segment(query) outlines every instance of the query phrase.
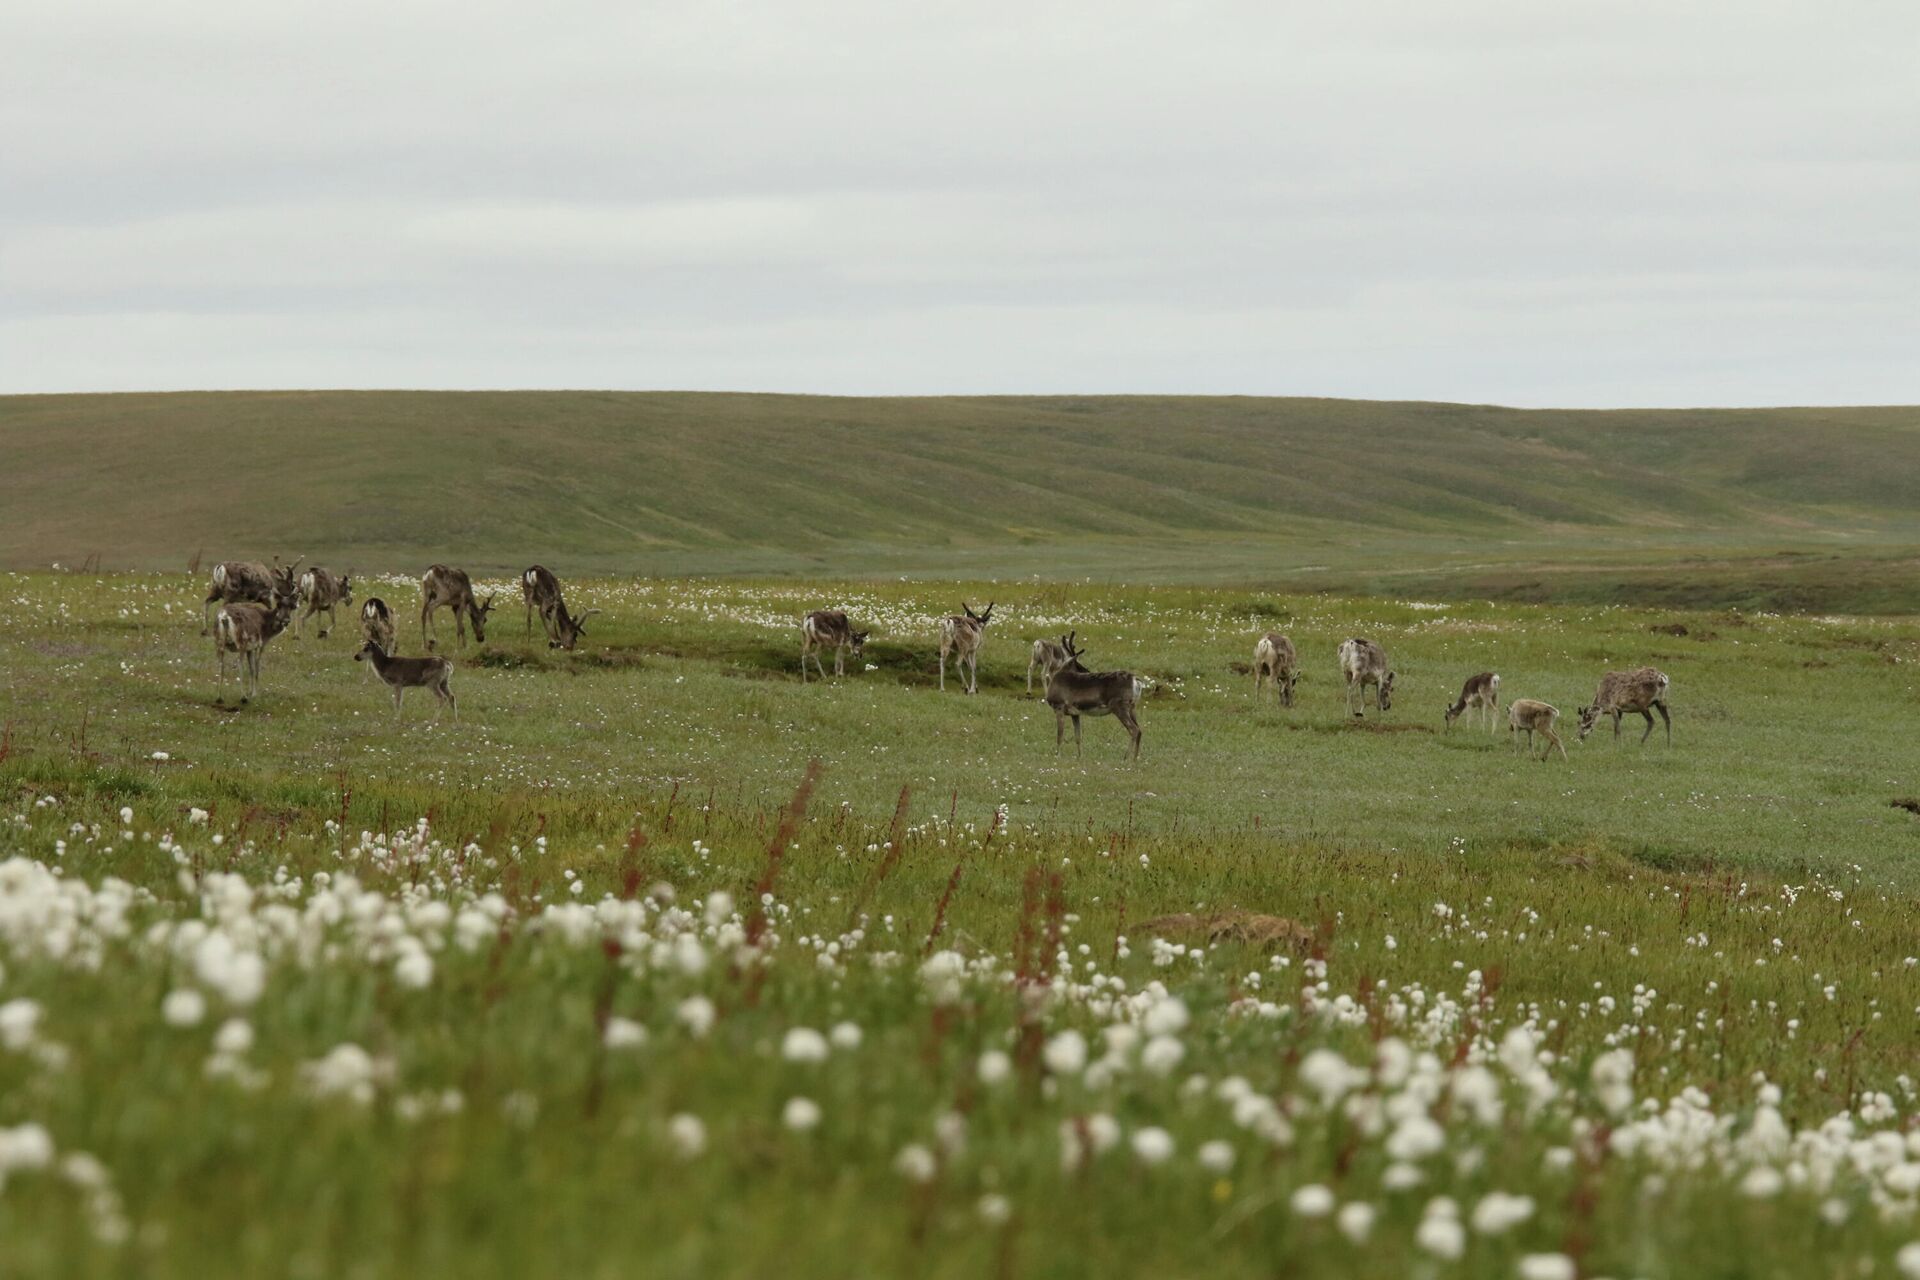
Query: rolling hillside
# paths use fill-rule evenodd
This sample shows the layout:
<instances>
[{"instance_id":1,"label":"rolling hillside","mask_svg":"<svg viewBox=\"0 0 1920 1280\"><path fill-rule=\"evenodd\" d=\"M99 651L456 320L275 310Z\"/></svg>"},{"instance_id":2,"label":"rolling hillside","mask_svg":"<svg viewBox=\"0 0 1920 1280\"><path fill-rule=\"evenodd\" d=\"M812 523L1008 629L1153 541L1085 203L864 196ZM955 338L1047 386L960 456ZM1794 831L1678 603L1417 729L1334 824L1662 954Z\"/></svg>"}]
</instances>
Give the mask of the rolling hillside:
<instances>
[{"instance_id":1,"label":"rolling hillside","mask_svg":"<svg viewBox=\"0 0 1920 1280\"><path fill-rule=\"evenodd\" d=\"M445 558L479 569L515 568L538 558L566 571L1089 576L1253 582L1346 589L1909 610L1920 606L1913 548L1920 543L1920 408L1568 412L1457 405L1284 399L1111 397L867 399L678 393L243 392L0 397L0 565L25 568L98 556L107 567L181 568L194 556L301 554L333 564L402 569Z\"/></svg>"}]
</instances>

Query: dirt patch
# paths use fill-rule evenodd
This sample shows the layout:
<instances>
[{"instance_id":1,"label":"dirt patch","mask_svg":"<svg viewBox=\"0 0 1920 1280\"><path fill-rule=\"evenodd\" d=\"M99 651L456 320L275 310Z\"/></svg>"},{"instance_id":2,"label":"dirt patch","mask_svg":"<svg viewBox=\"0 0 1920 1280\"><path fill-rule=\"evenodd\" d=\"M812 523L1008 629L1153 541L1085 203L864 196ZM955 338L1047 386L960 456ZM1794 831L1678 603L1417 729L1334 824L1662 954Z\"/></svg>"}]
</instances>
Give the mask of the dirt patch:
<instances>
[{"instance_id":1,"label":"dirt patch","mask_svg":"<svg viewBox=\"0 0 1920 1280\"><path fill-rule=\"evenodd\" d=\"M1892 807L1904 810L1920 818L1920 799L1909 797L1895 798L1889 802Z\"/></svg>"},{"instance_id":2,"label":"dirt patch","mask_svg":"<svg viewBox=\"0 0 1920 1280\"><path fill-rule=\"evenodd\" d=\"M1350 727L1356 730L1377 733L1415 733L1432 734L1436 731L1429 725L1402 722L1390 723L1374 720L1356 718L1350 721Z\"/></svg>"}]
</instances>

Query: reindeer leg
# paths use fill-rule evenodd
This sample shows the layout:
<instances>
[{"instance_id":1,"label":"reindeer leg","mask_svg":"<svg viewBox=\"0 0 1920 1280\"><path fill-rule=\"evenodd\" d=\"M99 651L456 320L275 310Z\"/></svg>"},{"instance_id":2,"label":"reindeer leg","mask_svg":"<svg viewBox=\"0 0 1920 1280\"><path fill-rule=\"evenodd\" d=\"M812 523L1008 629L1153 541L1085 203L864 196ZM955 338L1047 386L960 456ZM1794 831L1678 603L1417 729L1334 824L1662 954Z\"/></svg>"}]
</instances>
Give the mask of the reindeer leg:
<instances>
[{"instance_id":1,"label":"reindeer leg","mask_svg":"<svg viewBox=\"0 0 1920 1280\"><path fill-rule=\"evenodd\" d=\"M940 691L944 692L944 680L947 655L947 650L943 644L940 651L939 660L939 687Z\"/></svg>"},{"instance_id":2,"label":"reindeer leg","mask_svg":"<svg viewBox=\"0 0 1920 1280\"><path fill-rule=\"evenodd\" d=\"M1621 735L1621 726L1622 712L1615 710L1612 715L1614 735L1617 741Z\"/></svg>"},{"instance_id":3,"label":"reindeer leg","mask_svg":"<svg viewBox=\"0 0 1920 1280\"><path fill-rule=\"evenodd\" d=\"M404 687L396 684L393 688L393 697L396 710L395 716L396 724L400 720L404 691Z\"/></svg>"},{"instance_id":4,"label":"reindeer leg","mask_svg":"<svg viewBox=\"0 0 1920 1280\"><path fill-rule=\"evenodd\" d=\"M1065 713L1056 707L1056 756L1062 750L1064 741L1064 733L1066 721Z\"/></svg>"},{"instance_id":5,"label":"reindeer leg","mask_svg":"<svg viewBox=\"0 0 1920 1280\"><path fill-rule=\"evenodd\" d=\"M1665 725L1666 744L1671 745L1671 721L1666 704L1662 701L1657 701L1653 703L1654 708L1658 710Z\"/></svg>"},{"instance_id":6,"label":"reindeer leg","mask_svg":"<svg viewBox=\"0 0 1920 1280\"><path fill-rule=\"evenodd\" d=\"M1650 710L1644 709L1639 713L1642 714L1646 722L1646 726L1641 741L1641 745L1649 738L1654 725L1654 718Z\"/></svg>"},{"instance_id":7,"label":"reindeer leg","mask_svg":"<svg viewBox=\"0 0 1920 1280\"><path fill-rule=\"evenodd\" d=\"M1546 735L1551 745L1559 750L1564 763L1569 760L1562 741L1550 726L1546 731ZM1547 758L1547 752L1543 751L1542 757L1543 763Z\"/></svg>"},{"instance_id":8,"label":"reindeer leg","mask_svg":"<svg viewBox=\"0 0 1920 1280\"><path fill-rule=\"evenodd\" d=\"M1135 714L1131 709L1122 709L1117 716L1131 739L1131 759L1137 761L1139 754L1141 735L1141 730Z\"/></svg>"},{"instance_id":9,"label":"reindeer leg","mask_svg":"<svg viewBox=\"0 0 1920 1280\"><path fill-rule=\"evenodd\" d=\"M1082 720L1079 714L1072 714L1072 721L1075 733L1076 749L1076 759L1082 758Z\"/></svg>"},{"instance_id":10,"label":"reindeer leg","mask_svg":"<svg viewBox=\"0 0 1920 1280\"><path fill-rule=\"evenodd\" d=\"M426 651L430 653L436 648L436 642L430 631L431 618L435 608L430 601L423 604L421 616L421 629L423 644Z\"/></svg>"}]
</instances>

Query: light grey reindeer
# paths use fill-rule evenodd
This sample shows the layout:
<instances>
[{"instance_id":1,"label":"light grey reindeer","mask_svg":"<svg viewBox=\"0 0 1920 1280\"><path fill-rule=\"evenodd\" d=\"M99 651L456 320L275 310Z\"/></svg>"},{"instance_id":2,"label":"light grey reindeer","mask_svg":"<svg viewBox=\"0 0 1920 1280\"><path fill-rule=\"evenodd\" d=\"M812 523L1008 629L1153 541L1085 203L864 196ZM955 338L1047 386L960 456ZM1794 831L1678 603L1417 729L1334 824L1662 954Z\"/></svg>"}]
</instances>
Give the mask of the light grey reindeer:
<instances>
[{"instance_id":1,"label":"light grey reindeer","mask_svg":"<svg viewBox=\"0 0 1920 1280\"><path fill-rule=\"evenodd\" d=\"M969 694L977 693L977 662L985 631L990 622L994 605L991 601L982 613L976 615L963 600L962 615L952 615L942 619L940 649L940 689L944 691L944 681L947 662L950 654L954 657L957 671L964 676L963 690Z\"/></svg>"},{"instance_id":2,"label":"light grey reindeer","mask_svg":"<svg viewBox=\"0 0 1920 1280\"><path fill-rule=\"evenodd\" d=\"M1543 735L1544 741L1539 757L1543 763L1549 758L1553 749L1558 748L1564 762L1568 760L1564 745L1554 727L1559 714L1556 708L1542 701L1528 698L1518 698L1510 704L1508 712L1510 734L1516 751L1520 746L1519 733L1527 733L1526 747L1528 754L1532 755L1533 737L1536 731Z\"/></svg>"},{"instance_id":3,"label":"light grey reindeer","mask_svg":"<svg viewBox=\"0 0 1920 1280\"><path fill-rule=\"evenodd\" d=\"M299 576L297 590L297 599L302 608L295 621L296 636L302 635L305 620L324 612L327 616L327 624L318 631L318 638L326 638L337 620L335 614L336 607L350 607L353 603L351 589L351 571L337 577L324 568L314 566Z\"/></svg>"},{"instance_id":4,"label":"light grey reindeer","mask_svg":"<svg viewBox=\"0 0 1920 1280\"><path fill-rule=\"evenodd\" d=\"M1071 659L1069 651L1077 630L1057 640L1042 638L1033 641L1027 675L1027 692L1032 693L1034 685L1034 674L1038 671L1043 695L1052 675L1066 665Z\"/></svg>"},{"instance_id":5,"label":"light grey reindeer","mask_svg":"<svg viewBox=\"0 0 1920 1280\"><path fill-rule=\"evenodd\" d=\"M1584 742L1602 715L1611 715L1616 740L1620 735L1620 722L1624 713L1639 713L1645 718L1646 727L1640 742L1644 744L1654 728L1653 711L1657 711L1665 725L1666 741L1671 745L1671 720L1666 701L1670 681L1667 675L1653 667L1643 667L1629 672L1606 672L1601 681L1591 704L1580 708L1578 739Z\"/></svg>"},{"instance_id":6,"label":"light grey reindeer","mask_svg":"<svg viewBox=\"0 0 1920 1280\"><path fill-rule=\"evenodd\" d=\"M1129 734L1131 741L1130 759L1138 760L1142 734L1136 713L1143 685L1132 673L1124 671L1090 672L1079 660L1084 651L1069 643L1067 664L1054 673L1048 683L1045 700L1056 716L1056 752L1063 746L1065 724L1069 718L1073 723L1077 758L1082 752L1082 716L1112 715Z\"/></svg>"},{"instance_id":7,"label":"light grey reindeer","mask_svg":"<svg viewBox=\"0 0 1920 1280\"><path fill-rule=\"evenodd\" d=\"M542 565L533 565L523 572L520 579L526 615L526 633L530 635L532 613L538 609L550 648L572 651L584 633L584 621L601 610L591 609L576 617L567 611L557 576Z\"/></svg>"},{"instance_id":8,"label":"light grey reindeer","mask_svg":"<svg viewBox=\"0 0 1920 1280\"><path fill-rule=\"evenodd\" d=\"M216 703L223 701L226 661L229 654L238 655L236 670L242 686L240 702L245 703L258 694L262 654L266 644L286 629L293 616L296 602L290 590L277 592L271 605L240 601L222 605L215 619L215 642L219 684Z\"/></svg>"},{"instance_id":9,"label":"light grey reindeer","mask_svg":"<svg viewBox=\"0 0 1920 1280\"><path fill-rule=\"evenodd\" d=\"M277 555L272 566L258 562L225 561L213 566L210 589L203 606L203 636L211 633L213 612L216 605L238 602L247 602L271 605L279 591L293 597L295 590L294 572L304 555L284 566L280 566Z\"/></svg>"},{"instance_id":10,"label":"light grey reindeer","mask_svg":"<svg viewBox=\"0 0 1920 1280\"><path fill-rule=\"evenodd\" d=\"M443 607L451 607L455 614L458 646L464 648L467 622L471 622L476 643L485 643L484 624L494 605L494 597L491 593L483 603L476 601L469 576L463 571L440 564L431 565L422 580L423 602L421 614L422 637L426 648L432 652L437 646L430 627L433 613Z\"/></svg>"},{"instance_id":11,"label":"light grey reindeer","mask_svg":"<svg viewBox=\"0 0 1920 1280\"><path fill-rule=\"evenodd\" d=\"M1366 689L1370 684L1376 689L1376 709L1382 712L1390 709L1395 676L1389 665L1385 652L1378 644L1364 637L1355 637L1342 642L1337 652L1346 686L1347 705L1356 718L1364 716Z\"/></svg>"},{"instance_id":12,"label":"light grey reindeer","mask_svg":"<svg viewBox=\"0 0 1920 1280\"><path fill-rule=\"evenodd\" d=\"M400 718L405 690L412 688L430 689L448 710L458 719L457 701L450 687L450 678L455 666L450 659L439 656L417 657L396 657L388 655L378 642L369 640L354 656L356 661L369 661L378 676L392 691L396 720Z\"/></svg>"},{"instance_id":13,"label":"light grey reindeer","mask_svg":"<svg viewBox=\"0 0 1920 1280\"><path fill-rule=\"evenodd\" d=\"M869 632L854 630L846 613L839 610L816 610L808 613L802 620L801 672L804 685L807 681L807 663L810 656L822 680L827 678L818 651L823 649L835 652L835 676L845 676L844 664L846 657L861 658Z\"/></svg>"},{"instance_id":14,"label":"light grey reindeer","mask_svg":"<svg viewBox=\"0 0 1920 1280\"><path fill-rule=\"evenodd\" d=\"M1253 663L1256 705L1260 699L1264 683L1272 681L1277 698L1284 707L1293 707L1295 688L1300 677L1296 648L1289 637L1277 632L1267 632L1256 644Z\"/></svg>"}]
</instances>

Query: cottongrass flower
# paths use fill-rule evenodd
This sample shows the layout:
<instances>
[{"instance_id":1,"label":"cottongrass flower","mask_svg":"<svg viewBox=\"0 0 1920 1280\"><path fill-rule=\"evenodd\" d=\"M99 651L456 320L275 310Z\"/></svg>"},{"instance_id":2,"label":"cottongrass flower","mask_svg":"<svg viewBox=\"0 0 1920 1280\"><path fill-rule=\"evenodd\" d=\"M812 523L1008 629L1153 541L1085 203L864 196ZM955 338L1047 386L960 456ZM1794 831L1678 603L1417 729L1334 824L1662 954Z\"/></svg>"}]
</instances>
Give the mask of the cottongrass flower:
<instances>
[{"instance_id":1,"label":"cottongrass flower","mask_svg":"<svg viewBox=\"0 0 1920 1280\"><path fill-rule=\"evenodd\" d=\"M1066 1075L1076 1075L1084 1069L1088 1053L1086 1039L1079 1031L1070 1029L1058 1033L1047 1041L1043 1055L1046 1066L1055 1074Z\"/></svg>"},{"instance_id":2,"label":"cottongrass flower","mask_svg":"<svg viewBox=\"0 0 1920 1280\"><path fill-rule=\"evenodd\" d=\"M164 997L161 1006L162 1016L166 1023L175 1027L191 1027L200 1023L206 1015L206 999L199 991L189 988L181 988L170 992Z\"/></svg>"},{"instance_id":3,"label":"cottongrass flower","mask_svg":"<svg viewBox=\"0 0 1920 1280\"><path fill-rule=\"evenodd\" d=\"M1440 1195L1427 1203L1422 1221L1416 1231L1415 1242L1422 1250L1444 1260L1456 1260L1463 1255L1466 1243L1466 1233L1457 1216L1458 1211L1454 1200Z\"/></svg>"},{"instance_id":4,"label":"cottongrass flower","mask_svg":"<svg viewBox=\"0 0 1920 1280\"><path fill-rule=\"evenodd\" d=\"M1190 1023L1190 1013L1184 1002L1176 997L1169 997L1159 1001L1149 1009L1142 1023L1145 1033L1149 1036L1176 1035Z\"/></svg>"},{"instance_id":5,"label":"cottongrass flower","mask_svg":"<svg viewBox=\"0 0 1920 1280\"><path fill-rule=\"evenodd\" d=\"M1309 1184L1294 1190L1289 1202L1294 1213L1302 1218L1317 1219L1324 1218L1334 1211L1336 1203L1334 1193L1324 1185Z\"/></svg>"},{"instance_id":6,"label":"cottongrass flower","mask_svg":"<svg viewBox=\"0 0 1920 1280\"><path fill-rule=\"evenodd\" d=\"M1141 1052L1141 1064L1144 1069L1157 1076L1167 1076L1178 1066L1185 1056L1185 1045L1172 1035L1159 1035L1150 1040Z\"/></svg>"},{"instance_id":7,"label":"cottongrass flower","mask_svg":"<svg viewBox=\"0 0 1920 1280\"><path fill-rule=\"evenodd\" d=\"M804 1133L815 1129L821 1121L821 1110L817 1103L808 1098L797 1096L788 1100L782 1112L782 1122L785 1127L793 1132Z\"/></svg>"},{"instance_id":8,"label":"cottongrass flower","mask_svg":"<svg viewBox=\"0 0 1920 1280\"><path fill-rule=\"evenodd\" d=\"M965 957L953 950L942 950L929 957L921 966L919 973L930 999L937 1005L950 1005L958 1002L962 995L966 964Z\"/></svg>"},{"instance_id":9,"label":"cottongrass flower","mask_svg":"<svg viewBox=\"0 0 1920 1280\"><path fill-rule=\"evenodd\" d=\"M1597 1057L1591 1069L1591 1079L1597 1099L1605 1110L1614 1117L1623 1116L1632 1105L1634 1095L1632 1087L1633 1057L1630 1050L1622 1048L1608 1051Z\"/></svg>"},{"instance_id":10,"label":"cottongrass flower","mask_svg":"<svg viewBox=\"0 0 1920 1280\"><path fill-rule=\"evenodd\" d=\"M1136 1156L1143 1164L1150 1166L1161 1165L1173 1155L1175 1148L1174 1140L1165 1129L1155 1126L1150 1126L1136 1131L1131 1140L1131 1145Z\"/></svg>"},{"instance_id":11,"label":"cottongrass flower","mask_svg":"<svg viewBox=\"0 0 1920 1280\"><path fill-rule=\"evenodd\" d=\"M240 1018L228 1018L220 1027L214 1037L213 1046L216 1052L235 1057L249 1052L254 1042L254 1033L251 1024Z\"/></svg>"},{"instance_id":12,"label":"cottongrass flower","mask_svg":"<svg viewBox=\"0 0 1920 1280\"><path fill-rule=\"evenodd\" d=\"M789 1062L808 1064L816 1064L826 1060L830 1052L827 1038L816 1030L806 1027L793 1027L786 1032L782 1044L782 1057Z\"/></svg>"},{"instance_id":13,"label":"cottongrass flower","mask_svg":"<svg viewBox=\"0 0 1920 1280\"><path fill-rule=\"evenodd\" d=\"M1013 1063L1009 1055L1003 1051L997 1049L984 1051L977 1062L976 1071L977 1077L983 1085L993 1086L1003 1083L1011 1076Z\"/></svg>"},{"instance_id":14,"label":"cottongrass flower","mask_svg":"<svg viewBox=\"0 0 1920 1280\"><path fill-rule=\"evenodd\" d=\"M1474 1232L1483 1235L1501 1235L1530 1218L1534 1214L1535 1204L1531 1197L1511 1194L1496 1190L1487 1194L1475 1205L1469 1220Z\"/></svg>"},{"instance_id":15,"label":"cottongrass flower","mask_svg":"<svg viewBox=\"0 0 1920 1280\"><path fill-rule=\"evenodd\" d=\"M850 1051L858 1048L862 1042L863 1036L862 1028L857 1024L850 1021L842 1021L834 1026L829 1033L829 1040L834 1048L843 1051Z\"/></svg>"},{"instance_id":16,"label":"cottongrass flower","mask_svg":"<svg viewBox=\"0 0 1920 1280\"><path fill-rule=\"evenodd\" d=\"M646 1027L638 1022L621 1016L613 1016L608 1018L603 1035L603 1043L609 1050L619 1050L637 1048L645 1044L648 1034Z\"/></svg>"},{"instance_id":17,"label":"cottongrass flower","mask_svg":"<svg viewBox=\"0 0 1920 1280\"><path fill-rule=\"evenodd\" d=\"M976 1212L983 1223L992 1226L999 1226L1005 1224L1011 1216L1011 1205L1006 1196L996 1193L988 1193L980 1197L976 1207Z\"/></svg>"},{"instance_id":18,"label":"cottongrass flower","mask_svg":"<svg viewBox=\"0 0 1920 1280\"><path fill-rule=\"evenodd\" d=\"M1316 1049L1308 1054L1302 1062L1299 1071L1301 1083L1319 1095L1323 1106L1331 1107L1348 1091L1364 1081L1364 1073L1354 1068L1338 1053L1325 1049Z\"/></svg>"},{"instance_id":19,"label":"cottongrass flower","mask_svg":"<svg viewBox=\"0 0 1920 1280\"><path fill-rule=\"evenodd\" d=\"M1568 1256L1558 1253L1536 1253L1522 1256L1516 1265L1516 1273L1520 1280L1576 1280L1578 1272L1574 1261Z\"/></svg>"},{"instance_id":20,"label":"cottongrass flower","mask_svg":"<svg viewBox=\"0 0 1920 1280\"><path fill-rule=\"evenodd\" d=\"M0 1127L0 1176L11 1170L37 1170L47 1168L54 1159L55 1147L49 1132L40 1124L29 1122L10 1128Z\"/></svg>"},{"instance_id":21,"label":"cottongrass flower","mask_svg":"<svg viewBox=\"0 0 1920 1280\"><path fill-rule=\"evenodd\" d=\"M677 1155L684 1159L696 1158L705 1152L708 1143L706 1127L699 1117L685 1112L674 1115L668 1122L667 1129L668 1138Z\"/></svg>"},{"instance_id":22,"label":"cottongrass flower","mask_svg":"<svg viewBox=\"0 0 1920 1280\"><path fill-rule=\"evenodd\" d=\"M903 1147L894 1159L894 1170L909 1182L922 1185L932 1181L937 1172L937 1162L932 1152L924 1145L915 1143Z\"/></svg>"},{"instance_id":23,"label":"cottongrass flower","mask_svg":"<svg viewBox=\"0 0 1920 1280\"><path fill-rule=\"evenodd\" d=\"M1920 1280L1920 1240L1903 1245L1895 1254L1895 1265L1903 1280Z\"/></svg>"},{"instance_id":24,"label":"cottongrass flower","mask_svg":"<svg viewBox=\"0 0 1920 1280\"><path fill-rule=\"evenodd\" d=\"M1202 1168L1216 1174L1225 1174L1231 1170L1235 1162L1236 1154L1232 1145L1226 1141L1217 1139L1206 1142L1198 1149L1197 1158Z\"/></svg>"},{"instance_id":25,"label":"cottongrass flower","mask_svg":"<svg viewBox=\"0 0 1920 1280\"><path fill-rule=\"evenodd\" d=\"M1342 1206L1336 1216L1336 1224L1341 1233L1356 1245L1364 1244L1370 1235L1376 1216L1376 1211L1372 1205L1357 1200Z\"/></svg>"},{"instance_id":26,"label":"cottongrass flower","mask_svg":"<svg viewBox=\"0 0 1920 1280\"><path fill-rule=\"evenodd\" d=\"M413 946L406 949L394 964L395 979L404 987L417 990L426 988L431 982L434 970L433 961L424 949L416 941Z\"/></svg>"},{"instance_id":27,"label":"cottongrass flower","mask_svg":"<svg viewBox=\"0 0 1920 1280\"><path fill-rule=\"evenodd\" d=\"M694 1038L704 1038L712 1028L716 1017L716 1012L712 1001L707 996L695 995L682 1000L676 1011L676 1018Z\"/></svg>"},{"instance_id":28,"label":"cottongrass flower","mask_svg":"<svg viewBox=\"0 0 1920 1280\"><path fill-rule=\"evenodd\" d=\"M1739 1187L1742 1194L1755 1199L1765 1199L1774 1197L1784 1189L1785 1180L1780 1171L1770 1166L1763 1165L1752 1168L1740 1182Z\"/></svg>"},{"instance_id":29,"label":"cottongrass flower","mask_svg":"<svg viewBox=\"0 0 1920 1280\"><path fill-rule=\"evenodd\" d=\"M356 1044L343 1043L330 1050L323 1058L303 1064L301 1074L310 1093L319 1098L343 1097L363 1105L373 1101L376 1084L386 1075L386 1067Z\"/></svg>"}]
</instances>

